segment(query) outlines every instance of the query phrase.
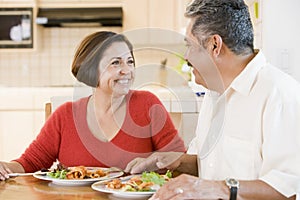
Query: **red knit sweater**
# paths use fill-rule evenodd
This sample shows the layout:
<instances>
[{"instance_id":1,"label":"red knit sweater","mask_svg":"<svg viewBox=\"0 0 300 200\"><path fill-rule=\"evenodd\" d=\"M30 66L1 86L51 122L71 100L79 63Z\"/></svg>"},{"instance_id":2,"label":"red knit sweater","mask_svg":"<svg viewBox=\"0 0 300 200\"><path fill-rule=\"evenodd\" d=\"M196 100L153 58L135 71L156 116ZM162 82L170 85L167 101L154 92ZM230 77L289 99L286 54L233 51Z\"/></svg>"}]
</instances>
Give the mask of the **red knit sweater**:
<instances>
[{"instance_id":1,"label":"red knit sweater","mask_svg":"<svg viewBox=\"0 0 300 200\"><path fill-rule=\"evenodd\" d=\"M60 106L50 117L45 124L36 138L17 161L23 166L26 172L33 172L45 168L49 168L57 158L64 166L79 166L77 165L107 167L114 166L124 169L131 160L137 157L144 157L148 156L154 151L174 151L181 152L185 151L183 140L179 136L167 112L157 97L150 92L142 91L130 91L126 98L127 104L126 116L123 125L115 137L109 142L104 142L97 139L89 130L86 119L88 97L83 98L75 102L68 102Z\"/></svg>"}]
</instances>

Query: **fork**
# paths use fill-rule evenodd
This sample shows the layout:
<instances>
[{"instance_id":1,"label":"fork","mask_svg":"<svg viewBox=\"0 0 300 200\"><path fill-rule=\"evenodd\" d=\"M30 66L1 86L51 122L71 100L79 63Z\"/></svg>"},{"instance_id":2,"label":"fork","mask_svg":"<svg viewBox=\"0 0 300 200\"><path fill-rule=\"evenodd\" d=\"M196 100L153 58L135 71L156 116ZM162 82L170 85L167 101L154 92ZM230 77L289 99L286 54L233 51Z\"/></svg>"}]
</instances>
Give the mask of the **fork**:
<instances>
[{"instance_id":1,"label":"fork","mask_svg":"<svg viewBox=\"0 0 300 200\"><path fill-rule=\"evenodd\" d=\"M125 176L132 175L130 173L126 172L123 170L117 167L110 167L108 170L109 173L118 172L122 172L123 173L122 177Z\"/></svg>"},{"instance_id":2,"label":"fork","mask_svg":"<svg viewBox=\"0 0 300 200\"><path fill-rule=\"evenodd\" d=\"M26 176L31 176L35 174L42 175L46 175L47 172L43 172L37 171L39 172L29 173L11 173L7 175L11 178L13 177Z\"/></svg>"}]
</instances>

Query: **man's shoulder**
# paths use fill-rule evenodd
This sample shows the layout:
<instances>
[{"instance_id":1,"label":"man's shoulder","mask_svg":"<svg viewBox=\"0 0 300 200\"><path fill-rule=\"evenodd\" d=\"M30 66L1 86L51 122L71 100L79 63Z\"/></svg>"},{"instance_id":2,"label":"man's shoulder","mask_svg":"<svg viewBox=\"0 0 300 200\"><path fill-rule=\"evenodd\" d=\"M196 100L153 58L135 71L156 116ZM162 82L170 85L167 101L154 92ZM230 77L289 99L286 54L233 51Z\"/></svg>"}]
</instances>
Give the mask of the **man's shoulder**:
<instances>
[{"instance_id":1,"label":"man's shoulder","mask_svg":"<svg viewBox=\"0 0 300 200\"><path fill-rule=\"evenodd\" d=\"M263 69L261 75L264 79L265 81L270 83L271 84L275 87L279 89L285 91L289 91L287 90L291 89L295 91L296 88L300 89L300 84L295 78L288 74L284 72L278 68L271 65L268 65L264 68Z\"/></svg>"},{"instance_id":2,"label":"man's shoulder","mask_svg":"<svg viewBox=\"0 0 300 200\"><path fill-rule=\"evenodd\" d=\"M268 65L263 68L259 74L259 76L257 82L257 88L261 88L258 90L262 91L261 95L266 95L273 98L287 102L294 101L299 101L300 97L300 93L296 91L300 91L300 84L295 78L276 67L271 65Z\"/></svg>"}]
</instances>

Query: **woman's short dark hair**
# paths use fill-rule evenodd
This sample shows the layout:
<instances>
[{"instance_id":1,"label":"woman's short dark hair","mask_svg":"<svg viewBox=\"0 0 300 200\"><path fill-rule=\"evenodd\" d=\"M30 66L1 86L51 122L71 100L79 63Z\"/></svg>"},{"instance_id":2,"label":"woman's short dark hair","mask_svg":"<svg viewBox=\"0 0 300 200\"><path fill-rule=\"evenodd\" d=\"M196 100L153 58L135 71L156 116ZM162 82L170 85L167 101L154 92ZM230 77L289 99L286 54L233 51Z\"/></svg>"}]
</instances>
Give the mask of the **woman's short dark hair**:
<instances>
[{"instance_id":1,"label":"woman's short dark hair","mask_svg":"<svg viewBox=\"0 0 300 200\"><path fill-rule=\"evenodd\" d=\"M195 0L187 7L186 11L185 16L191 18L195 19L192 29L192 33L198 40L200 44L206 47L207 41L212 35L217 34L221 36L223 41L229 49L233 52L238 55L243 54L253 53L254 51L253 43L254 39L252 22L251 21L249 12L248 7L243 0Z\"/></svg>"},{"instance_id":2,"label":"woman's short dark hair","mask_svg":"<svg viewBox=\"0 0 300 200\"><path fill-rule=\"evenodd\" d=\"M97 87L99 80L99 63L102 57L104 51L115 42L125 42L127 45L133 57L133 49L132 45L127 38L123 35L108 31L100 31L89 35L83 39L76 51L72 65L72 73L78 81L82 82L92 87Z\"/></svg>"}]
</instances>

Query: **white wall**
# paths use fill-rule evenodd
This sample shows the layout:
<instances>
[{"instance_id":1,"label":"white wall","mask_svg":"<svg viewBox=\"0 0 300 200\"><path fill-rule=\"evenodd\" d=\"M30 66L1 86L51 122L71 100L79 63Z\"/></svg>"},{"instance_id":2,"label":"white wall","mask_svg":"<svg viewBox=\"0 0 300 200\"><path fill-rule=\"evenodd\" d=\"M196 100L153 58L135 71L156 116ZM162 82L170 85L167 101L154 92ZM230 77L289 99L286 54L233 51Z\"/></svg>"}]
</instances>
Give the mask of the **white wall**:
<instances>
[{"instance_id":1,"label":"white wall","mask_svg":"<svg viewBox=\"0 0 300 200\"><path fill-rule=\"evenodd\" d=\"M274 65L293 76L294 78L300 82L300 9L300 0L262 0L262 41L262 48L265 55L270 62Z\"/></svg>"}]
</instances>

